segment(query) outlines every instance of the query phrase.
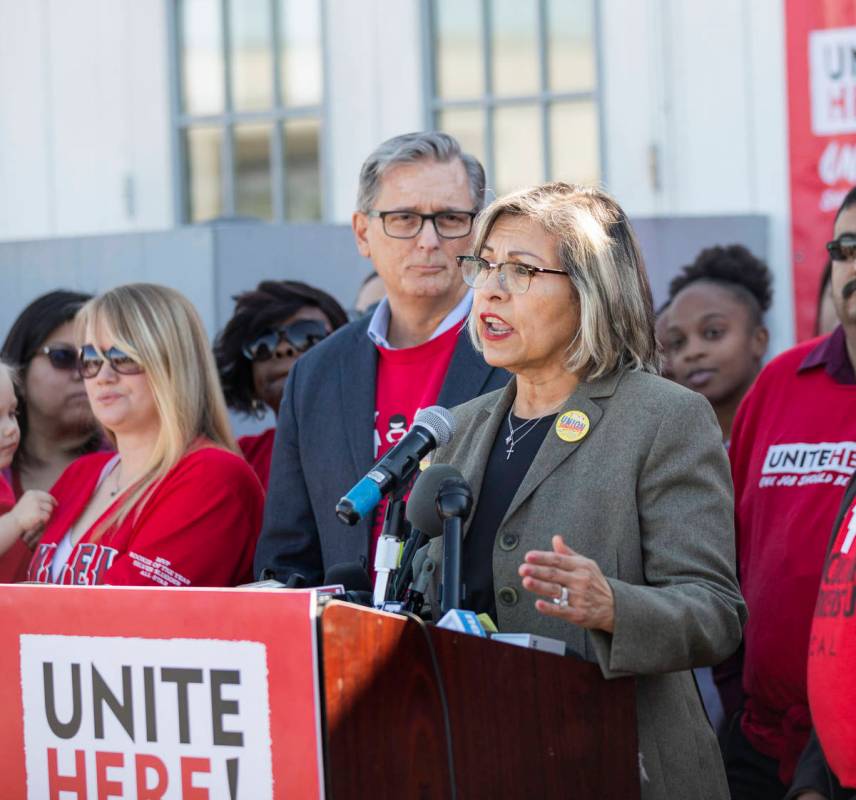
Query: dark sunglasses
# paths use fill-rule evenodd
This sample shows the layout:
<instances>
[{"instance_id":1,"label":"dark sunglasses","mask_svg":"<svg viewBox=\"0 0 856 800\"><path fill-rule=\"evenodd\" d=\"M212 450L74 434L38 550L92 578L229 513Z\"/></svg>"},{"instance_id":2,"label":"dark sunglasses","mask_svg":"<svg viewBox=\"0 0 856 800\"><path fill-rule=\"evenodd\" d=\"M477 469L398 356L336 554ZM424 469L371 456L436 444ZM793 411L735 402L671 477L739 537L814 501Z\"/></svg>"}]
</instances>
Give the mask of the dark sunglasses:
<instances>
[{"instance_id":1,"label":"dark sunglasses","mask_svg":"<svg viewBox=\"0 0 856 800\"><path fill-rule=\"evenodd\" d=\"M127 375L136 375L144 372L144 367L132 358L114 346L109 349L102 355L94 345L88 344L81 348L79 358L79 369L81 376L85 379L91 379L97 376L104 362L109 362L112 370L118 374Z\"/></svg>"},{"instance_id":2,"label":"dark sunglasses","mask_svg":"<svg viewBox=\"0 0 856 800\"><path fill-rule=\"evenodd\" d=\"M279 343L285 341L298 352L304 352L329 334L326 326L321 320L301 320L286 326L267 330L255 339L243 346L242 352L245 357L252 361L264 361L272 358Z\"/></svg>"},{"instance_id":3,"label":"dark sunglasses","mask_svg":"<svg viewBox=\"0 0 856 800\"><path fill-rule=\"evenodd\" d=\"M826 248L829 253L832 260L846 262L856 259L856 236L848 234L844 234L839 239L831 241L826 244Z\"/></svg>"},{"instance_id":4,"label":"dark sunglasses","mask_svg":"<svg viewBox=\"0 0 856 800\"><path fill-rule=\"evenodd\" d=\"M34 356L39 355L47 355L52 368L63 371L69 371L77 369L78 363L78 351L72 347L66 346L43 346L37 350Z\"/></svg>"}]
</instances>

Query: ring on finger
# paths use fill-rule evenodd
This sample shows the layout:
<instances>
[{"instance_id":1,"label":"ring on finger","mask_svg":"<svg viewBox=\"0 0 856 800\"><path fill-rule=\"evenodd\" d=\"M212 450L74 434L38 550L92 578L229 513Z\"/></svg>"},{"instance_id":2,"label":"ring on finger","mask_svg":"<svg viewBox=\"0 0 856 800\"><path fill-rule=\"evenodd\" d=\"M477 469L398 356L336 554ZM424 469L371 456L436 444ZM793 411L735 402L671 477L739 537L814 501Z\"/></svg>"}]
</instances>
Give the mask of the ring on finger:
<instances>
[{"instance_id":1,"label":"ring on finger","mask_svg":"<svg viewBox=\"0 0 856 800\"><path fill-rule=\"evenodd\" d=\"M569 604L568 601L568 588L565 586L561 586L561 593L559 597L552 598L552 602L560 607L567 608Z\"/></svg>"}]
</instances>

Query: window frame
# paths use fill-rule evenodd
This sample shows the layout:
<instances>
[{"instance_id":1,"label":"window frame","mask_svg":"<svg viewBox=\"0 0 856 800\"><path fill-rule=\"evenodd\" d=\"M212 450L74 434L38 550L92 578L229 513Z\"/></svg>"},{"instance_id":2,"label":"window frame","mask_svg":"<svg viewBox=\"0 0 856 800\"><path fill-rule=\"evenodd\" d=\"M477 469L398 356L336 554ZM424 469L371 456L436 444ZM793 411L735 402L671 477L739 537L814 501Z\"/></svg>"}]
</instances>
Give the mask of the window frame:
<instances>
[{"instance_id":1,"label":"window frame","mask_svg":"<svg viewBox=\"0 0 856 800\"><path fill-rule=\"evenodd\" d=\"M190 216L189 187L184 178L188 175L183 138L185 132L194 127L210 126L222 131L220 155L221 167L220 189L222 201L220 213L215 220L237 216L235 208L235 126L248 123L270 124L272 129L269 145L269 164L271 184L271 218L262 221L277 224L291 222L285 215L287 204L286 186L287 182L284 141L286 123L295 120L317 121L319 128L318 150L321 215L317 222L325 222L329 219L328 136L326 121L328 117L328 93L327 3L319 0L319 30L321 58L321 98L318 104L287 107L282 103L280 30L281 18L278 0L268 0L271 25L270 41L273 73L272 89L274 102L269 109L261 111L234 111L231 81L232 54L229 10L231 0L217 0L222 21L220 46L223 63L222 73L224 105L223 111L215 114L186 114L182 108L182 78L180 0L166 0L171 131L173 218L174 226L205 224L213 220L193 221Z\"/></svg>"},{"instance_id":2,"label":"window frame","mask_svg":"<svg viewBox=\"0 0 856 800\"><path fill-rule=\"evenodd\" d=\"M603 102L602 21L600 0L588 0L592 4L595 87L590 91L560 92L549 90L549 40L547 26L547 0L537 0L537 41L539 64L540 91L524 95L500 96L493 94L492 57L493 8L491 0L481 0L481 29L483 94L478 98L445 100L437 95L437 77L435 9L435 0L422 0L422 41L424 115L426 127L433 130L438 129L439 115L446 110L481 110L484 121L484 165L488 187L495 186L495 113L498 108L537 105L540 113L541 141L543 155L541 181L552 180L550 128L550 107L555 103L590 101L596 107L599 173L599 184L606 184L608 176Z\"/></svg>"}]
</instances>

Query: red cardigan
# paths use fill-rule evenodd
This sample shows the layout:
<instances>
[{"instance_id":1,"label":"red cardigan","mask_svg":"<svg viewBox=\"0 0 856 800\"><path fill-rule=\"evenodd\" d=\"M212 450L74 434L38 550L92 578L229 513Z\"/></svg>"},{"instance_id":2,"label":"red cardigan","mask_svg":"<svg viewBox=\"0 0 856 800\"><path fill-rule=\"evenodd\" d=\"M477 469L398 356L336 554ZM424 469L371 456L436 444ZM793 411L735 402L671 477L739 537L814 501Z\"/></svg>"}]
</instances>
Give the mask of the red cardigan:
<instances>
[{"instance_id":1,"label":"red cardigan","mask_svg":"<svg viewBox=\"0 0 856 800\"><path fill-rule=\"evenodd\" d=\"M275 426L258 435L238 437L237 443L247 461L254 470L259 478L266 492L268 488L273 447L276 430Z\"/></svg>"},{"instance_id":2,"label":"red cardigan","mask_svg":"<svg viewBox=\"0 0 856 800\"><path fill-rule=\"evenodd\" d=\"M254 473L241 457L212 445L205 445L186 454L151 494L138 517L134 508L119 526L112 529L95 542L90 539L100 520L95 522L74 547L56 583L79 585L230 586L252 580L253 555L262 520L264 493ZM86 508L106 463L113 457L113 453L97 453L79 458L64 471L51 491L59 503L31 560L27 577L30 581L51 582L50 565L58 544ZM112 505L100 519L111 513Z\"/></svg>"}]
</instances>

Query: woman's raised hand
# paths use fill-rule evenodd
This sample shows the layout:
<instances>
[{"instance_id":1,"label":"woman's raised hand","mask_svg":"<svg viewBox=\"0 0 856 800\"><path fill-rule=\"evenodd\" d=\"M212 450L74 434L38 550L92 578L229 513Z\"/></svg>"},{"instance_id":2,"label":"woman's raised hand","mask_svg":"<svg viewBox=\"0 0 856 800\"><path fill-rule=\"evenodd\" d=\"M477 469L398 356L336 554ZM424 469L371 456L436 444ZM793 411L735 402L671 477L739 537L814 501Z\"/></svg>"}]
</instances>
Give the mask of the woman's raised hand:
<instances>
[{"instance_id":1,"label":"woman's raised hand","mask_svg":"<svg viewBox=\"0 0 856 800\"><path fill-rule=\"evenodd\" d=\"M526 553L524 563L518 569L524 588L544 598L536 601L536 609L545 615L561 618L585 628L613 632L614 622L614 597L610 586L596 562L577 553L565 544L561 535L552 537L552 551L530 551Z\"/></svg>"}]
</instances>

